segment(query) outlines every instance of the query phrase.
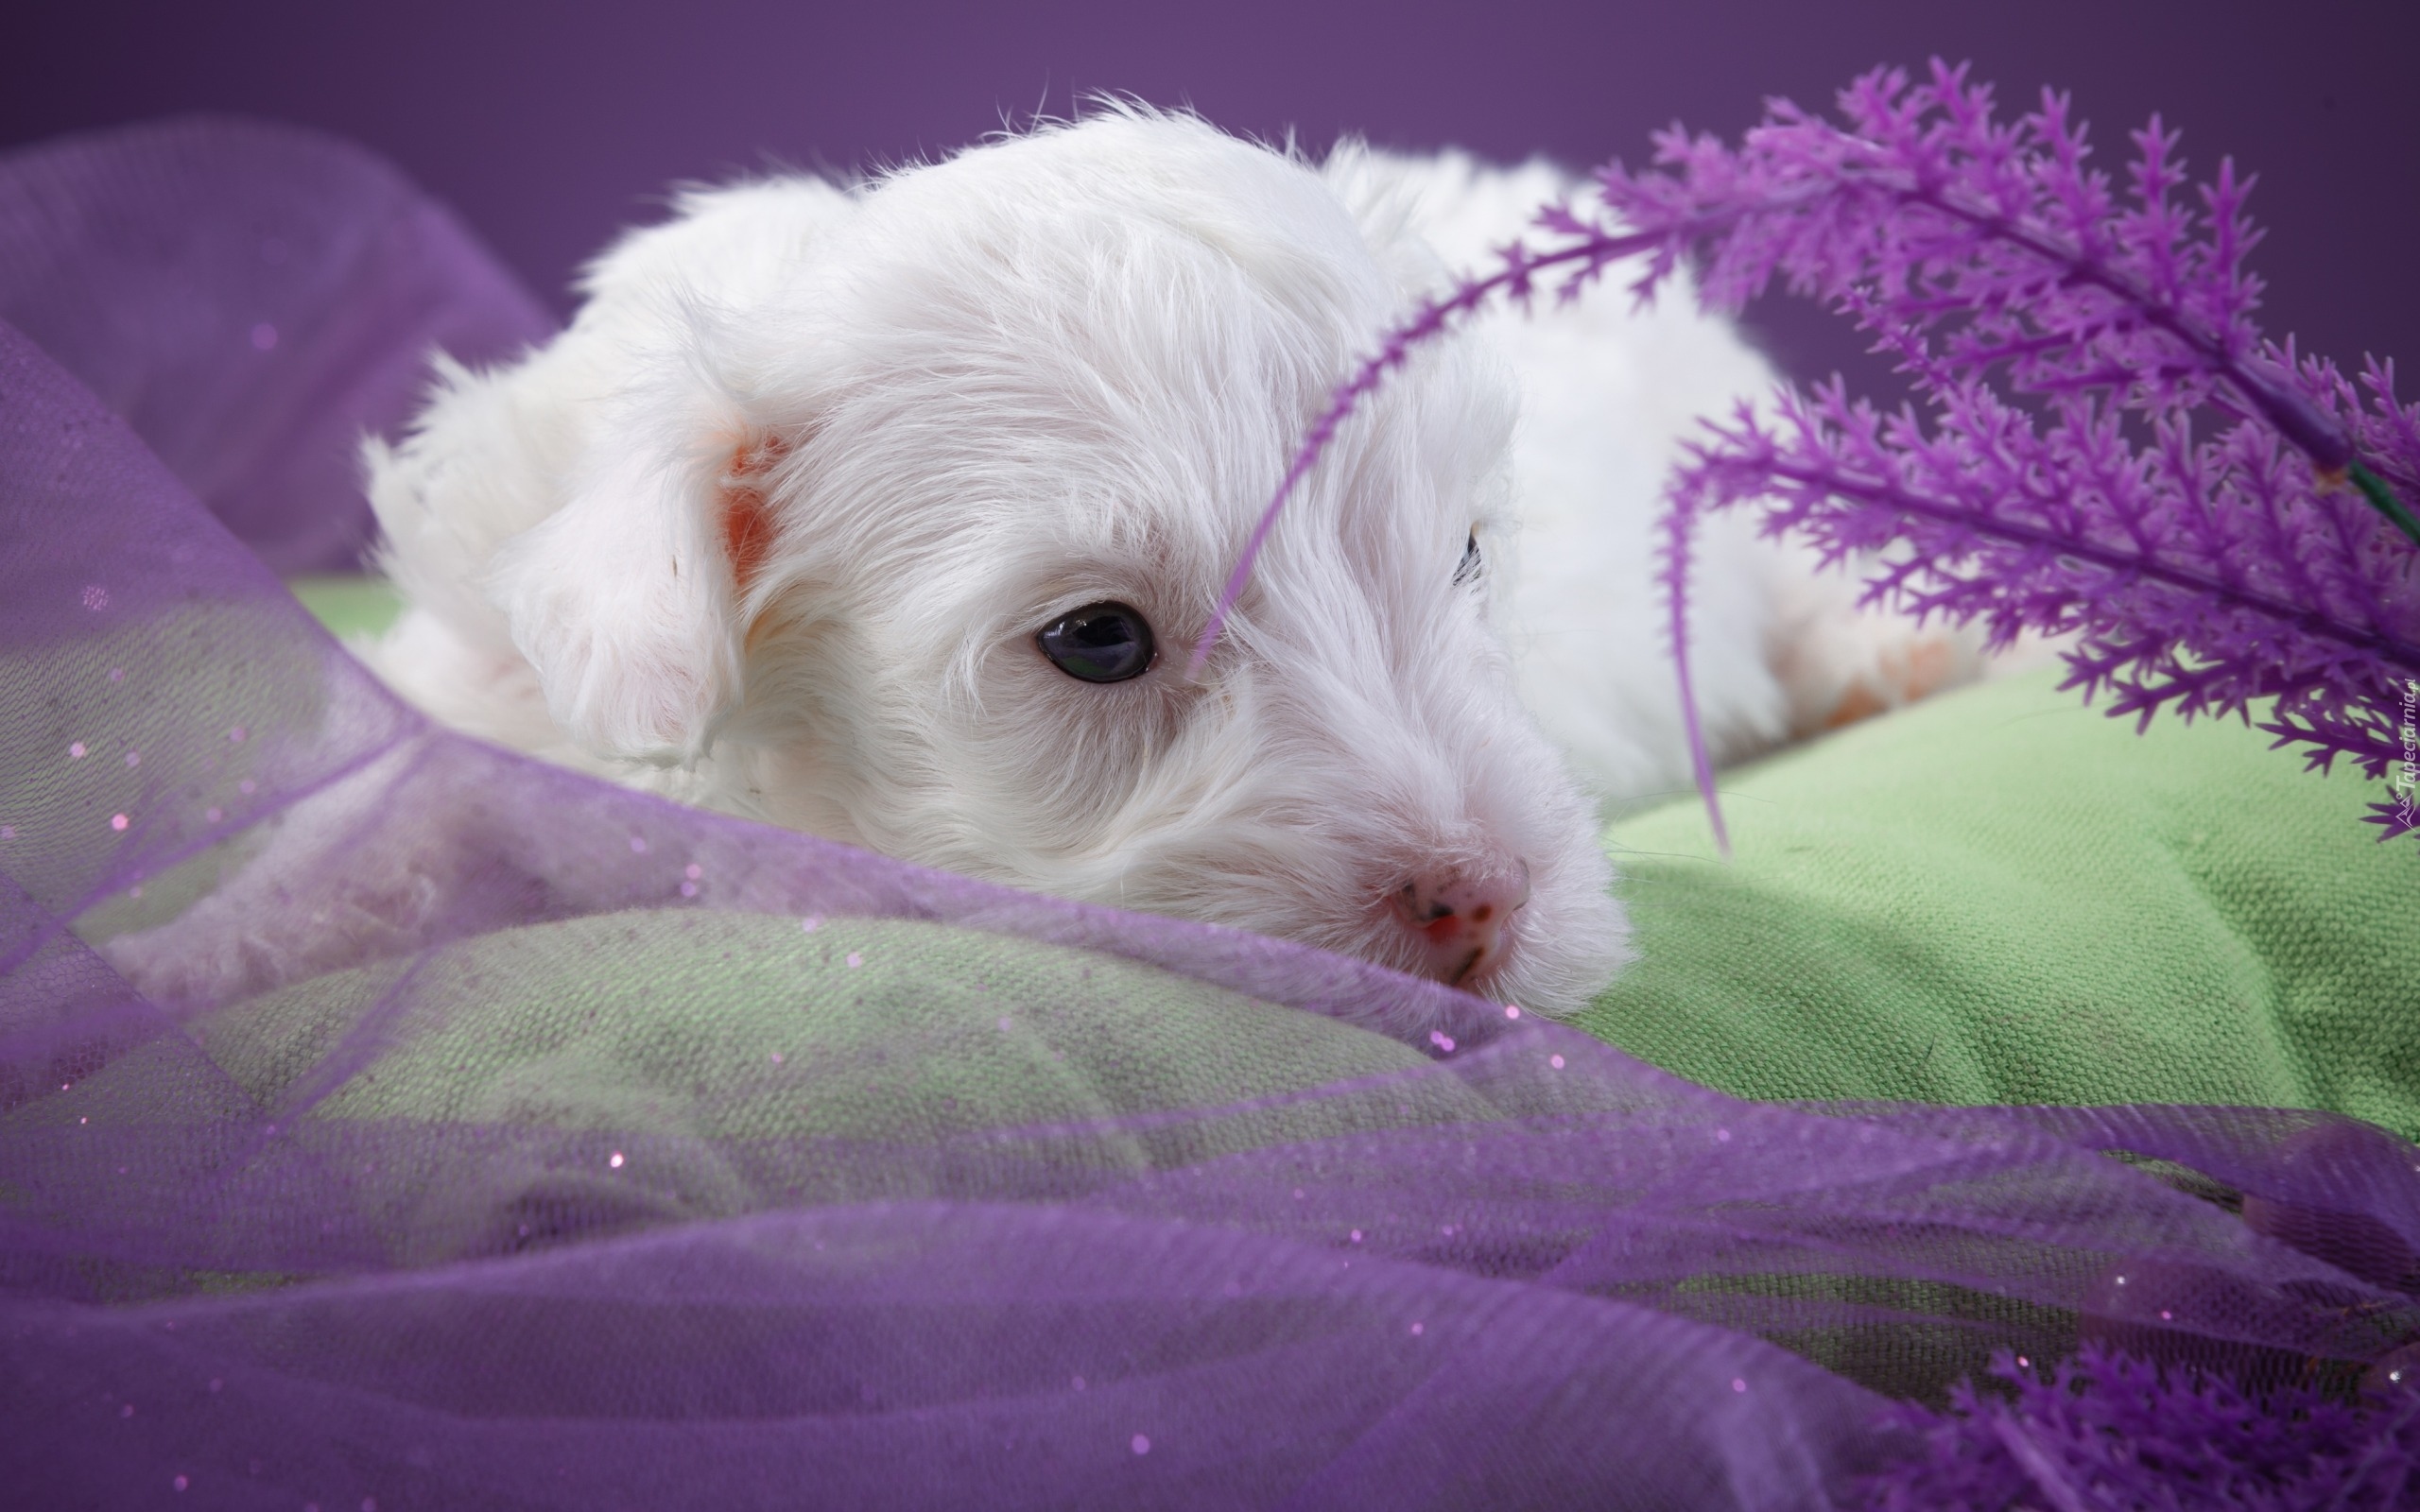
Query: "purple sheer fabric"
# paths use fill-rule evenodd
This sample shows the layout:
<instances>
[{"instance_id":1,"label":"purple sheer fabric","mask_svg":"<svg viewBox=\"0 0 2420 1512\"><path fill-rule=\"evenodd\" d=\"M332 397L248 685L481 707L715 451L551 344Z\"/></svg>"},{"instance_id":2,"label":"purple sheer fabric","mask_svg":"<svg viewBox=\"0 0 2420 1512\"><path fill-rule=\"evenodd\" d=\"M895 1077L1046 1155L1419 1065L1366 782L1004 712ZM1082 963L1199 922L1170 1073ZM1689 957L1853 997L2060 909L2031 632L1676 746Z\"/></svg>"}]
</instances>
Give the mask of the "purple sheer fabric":
<instances>
[{"instance_id":1,"label":"purple sheer fabric","mask_svg":"<svg viewBox=\"0 0 2420 1512\"><path fill-rule=\"evenodd\" d=\"M355 564L372 531L354 455L362 433L392 433L416 407L432 346L476 364L551 335L553 320L447 212L374 155L315 131L204 116L69 138L0 157L0 316L32 337L129 422L173 472L279 573L341 570Z\"/></svg>"},{"instance_id":2,"label":"purple sheer fabric","mask_svg":"<svg viewBox=\"0 0 2420 1512\"><path fill-rule=\"evenodd\" d=\"M609 788L435 730L382 692L73 370L142 371L125 351L56 356L0 326L0 1485L26 1505L376 1508L986 1507L1836 1507L1912 1445L1889 1399L1935 1401L1999 1347L2056 1359L2085 1338L2261 1381L2353 1382L2420 1332L2420 1156L2378 1130L2319 1114L2213 1108L1980 1109L1756 1107L1690 1086L1571 1031L1359 963L1210 928L1028 897ZM344 424L314 411L284 422L299 437Z\"/></svg>"}]
</instances>

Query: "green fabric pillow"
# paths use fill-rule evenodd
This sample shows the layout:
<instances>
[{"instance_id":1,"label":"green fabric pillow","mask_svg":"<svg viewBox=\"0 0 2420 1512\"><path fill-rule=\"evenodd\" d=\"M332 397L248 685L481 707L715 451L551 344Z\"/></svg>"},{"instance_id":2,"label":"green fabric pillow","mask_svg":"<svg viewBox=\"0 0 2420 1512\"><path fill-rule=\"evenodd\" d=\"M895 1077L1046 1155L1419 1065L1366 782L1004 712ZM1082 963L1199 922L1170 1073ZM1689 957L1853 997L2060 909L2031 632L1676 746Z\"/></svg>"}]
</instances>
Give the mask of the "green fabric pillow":
<instances>
[{"instance_id":1,"label":"green fabric pillow","mask_svg":"<svg viewBox=\"0 0 2420 1512\"><path fill-rule=\"evenodd\" d=\"M1266 1146L1504 1116L1409 1045L1342 1023L1081 949L911 919L828 919L657 908L498 931L381 965L315 978L199 1016L187 1028L213 1074L184 1074L205 1088L220 1074L281 1124L293 1149L343 1167L364 1210L396 1216L414 1263L489 1252L580 1211L582 1222L731 1217L767 1205L1012 1194L1023 1182L1176 1169ZM194 1044L175 1038L119 1057L45 1117L136 1116L120 1084L151 1093Z\"/></svg>"},{"instance_id":2,"label":"green fabric pillow","mask_svg":"<svg viewBox=\"0 0 2420 1512\"><path fill-rule=\"evenodd\" d=\"M317 575L289 579L286 586L311 613L333 633L341 638L378 633L388 627L400 614L401 604L392 588L381 578L356 576Z\"/></svg>"},{"instance_id":3,"label":"green fabric pillow","mask_svg":"<svg viewBox=\"0 0 2420 1512\"><path fill-rule=\"evenodd\" d=\"M2346 771L2323 779L2240 723L2156 721L2145 733L2085 706L2048 671L1945 696L1722 779L1735 859L1719 862L1697 799L1676 799L1610 828L1642 958L1581 1015L1582 1027L1645 1058L1733 1093L1760 1098L1902 1098L1945 1103L2209 1103L2331 1108L2420 1136L2420 843L2381 843L2362 814L2387 791Z\"/></svg>"},{"instance_id":4,"label":"green fabric pillow","mask_svg":"<svg viewBox=\"0 0 2420 1512\"><path fill-rule=\"evenodd\" d=\"M1616 823L1609 832L1643 957L1582 1013L1578 1025L1651 1061L1738 1095L1766 1098L1900 1098L1946 1103L2192 1102L2335 1108L2420 1137L2420 844L2378 844L2360 815L2383 789L2346 774L2322 780L2240 724L2159 722L2144 734L2087 708L2047 672L1950 694L1723 778L1736 858L1720 863L1693 796ZM295 584L305 604L340 635L376 631L393 617L392 594L374 580L323 578Z\"/></svg>"}]
</instances>

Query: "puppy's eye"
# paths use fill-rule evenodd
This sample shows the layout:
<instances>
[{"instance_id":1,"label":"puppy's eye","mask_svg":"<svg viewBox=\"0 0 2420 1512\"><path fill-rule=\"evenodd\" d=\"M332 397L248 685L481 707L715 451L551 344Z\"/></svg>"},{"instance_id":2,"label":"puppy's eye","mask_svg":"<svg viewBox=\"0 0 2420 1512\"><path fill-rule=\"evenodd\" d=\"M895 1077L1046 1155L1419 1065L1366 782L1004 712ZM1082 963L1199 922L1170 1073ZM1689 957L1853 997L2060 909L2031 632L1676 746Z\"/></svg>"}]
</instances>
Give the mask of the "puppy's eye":
<instances>
[{"instance_id":1,"label":"puppy's eye","mask_svg":"<svg viewBox=\"0 0 2420 1512\"><path fill-rule=\"evenodd\" d=\"M1037 632L1037 642L1044 654L1065 674L1084 681L1099 683L1121 681L1139 676L1150 666L1154 654L1153 631L1140 612L1123 603L1104 602L1080 608Z\"/></svg>"},{"instance_id":2,"label":"puppy's eye","mask_svg":"<svg viewBox=\"0 0 2420 1512\"><path fill-rule=\"evenodd\" d=\"M1474 528L1469 536L1465 550L1451 580L1454 586L1463 586L1477 579L1483 568L1483 559Z\"/></svg>"}]
</instances>

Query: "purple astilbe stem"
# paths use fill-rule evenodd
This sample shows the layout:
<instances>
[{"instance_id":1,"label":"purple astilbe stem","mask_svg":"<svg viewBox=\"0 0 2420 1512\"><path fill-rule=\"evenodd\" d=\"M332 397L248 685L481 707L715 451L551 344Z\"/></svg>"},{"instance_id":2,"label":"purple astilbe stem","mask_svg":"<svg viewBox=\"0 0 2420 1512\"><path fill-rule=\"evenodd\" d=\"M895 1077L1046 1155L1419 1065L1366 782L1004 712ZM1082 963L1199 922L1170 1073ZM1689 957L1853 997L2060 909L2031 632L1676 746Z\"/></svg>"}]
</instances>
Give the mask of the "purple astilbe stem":
<instances>
[{"instance_id":1,"label":"purple astilbe stem","mask_svg":"<svg viewBox=\"0 0 2420 1512\"><path fill-rule=\"evenodd\" d=\"M2135 135L2128 196L2088 164L2085 133L2055 93L2015 122L1995 119L1990 91L1936 60L1926 83L1877 69L1841 94L1839 125L1777 101L1737 149L1675 129L1658 135L1651 170L1600 169L1601 216L1554 205L1540 212L1541 245L1515 244L1490 277L1466 279L1392 333L1318 421L1264 516L1193 659L1198 669L1278 511L1349 415L1418 346L1501 292L1527 302L1539 270L1563 267L1566 300L1620 260L1644 258L1631 288L1643 301L1688 264L1708 305L1736 310L1777 279L1852 316L1910 377L1923 404L1884 416L1832 385L1781 393L1771 421L1745 411L1694 443L1674 482L1662 561L1691 761L1720 843L1728 849L1687 669L1685 594L1691 526L1705 510L1761 501L1769 531L1798 533L1834 563L1873 561L1866 600L1986 627L1995 646L2029 630L2075 638L2066 686L2114 694L2112 714L2237 714L2273 699L2260 726L2325 771L2341 756L2377 779L2406 759L2402 695L2420 685L2420 525L2404 501L2420 497L2420 409L2397 402L2391 364L2372 363L2358 388L2334 368L2263 340L2252 318L2262 284L2243 265L2259 236L2241 208L2251 184L2225 163L2188 209L2173 135L2156 119ZM2408 791L2402 806L2373 806L2388 834L2415 828Z\"/></svg>"},{"instance_id":2,"label":"purple astilbe stem","mask_svg":"<svg viewBox=\"0 0 2420 1512\"><path fill-rule=\"evenodd\" d=\"M1672 651L1686 743L1694 781L1703 799L1719 854L1728 860L1731 850L1726 823L1716 796L1714 772L1698 711L1687 651L1686 592L1694 512L1674 508L1664 516L1660 578L1666 592L1668 636Z\"/></svg>"},{"instance_id":3,"label":"purple astilbe stem","mask_svg":"<svg viewBox=\"0 0 2420 1512\"><path fill-rule=\"evenodd\" d=\"M1187 663L1186 678L1197 679L1286 504L1351 416L1415 350L1501 294L1526 304L1533 292L1538 273L1553 269L1569 269L1563 291L1569 298L1607 264L1651 249L1656 239L1651 235L1585 235L1570 246L1539 251L1517 242L1499 252L1503 266L1489 276L1461 280L1444 296L1425 301L1412 317L1390 333L1379 348L1333 396L1328 408L1314 422L1250 536Z\"/></svg>"}]
</instances>

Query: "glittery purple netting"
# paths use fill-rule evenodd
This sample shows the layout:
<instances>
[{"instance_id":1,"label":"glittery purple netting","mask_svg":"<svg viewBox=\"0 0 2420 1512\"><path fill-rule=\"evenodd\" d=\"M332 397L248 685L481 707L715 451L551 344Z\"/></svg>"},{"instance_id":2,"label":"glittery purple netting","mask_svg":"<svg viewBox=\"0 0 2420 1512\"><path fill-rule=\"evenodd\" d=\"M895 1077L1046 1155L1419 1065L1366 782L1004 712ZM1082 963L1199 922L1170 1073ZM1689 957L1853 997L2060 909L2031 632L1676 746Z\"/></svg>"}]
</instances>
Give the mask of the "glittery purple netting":
<instances>
[{"instance_id":1,"label":"glittery purple netting","mask_svg":"<svg viewBox=\"0 0 2420 1512\"><path fill-rule=\"evenodd\" d=\"M1197 926L1026 897L609 788L440 732L384 695L75 371L142 372L140 351L62 352L0 327L0 1482L30 1505L297 1507L1816 1507L1859 1504L1863 1481L1919 1447L1893 1397L1937 1402L1999 1348L2055 1360L2087 1340L2264 1387L2314 1382L2345 1397L2420 1328L2420 1181L2411 1146L2365 1126L2311 1113L2160 1108L2061 1110L1756 1107L1691 1087L1577 1034L1351 961ZM180 955L215 965L147 1002L112 963L134 960L173 987ZM199 310L193 327L240 336L220 360L250 360L250 310ZM334 435L337 420L297 410L290 436Z\"/></svg>"},{"instance_id":2,"label":"glittery purple netting","mask_svg":"<svg viewBox=\"0 0 2420 1512\"><path fill-rule=\"evenodd\" d=\"M370 511L357 485L356 440L363 432L392 432L416 407L433 346L475 364L552 334L553 319L467 232L450 212L366 150L314 132L232 118L193 117L63 139L0 158L0 316L32 338L129 423L173 472L278 573L349 569L372 536Z\"/></svg>"}]
</instances>

